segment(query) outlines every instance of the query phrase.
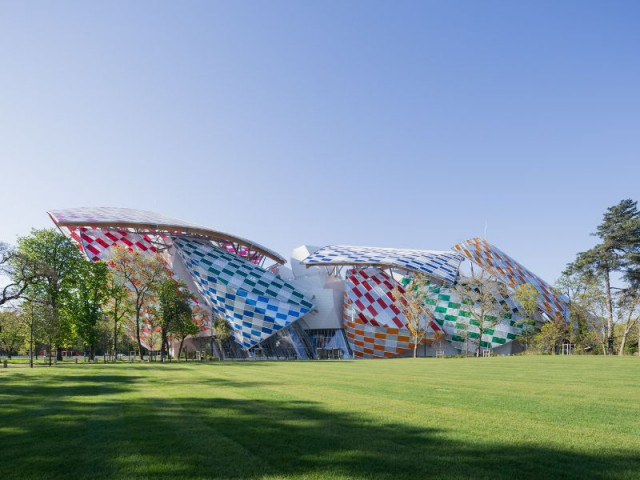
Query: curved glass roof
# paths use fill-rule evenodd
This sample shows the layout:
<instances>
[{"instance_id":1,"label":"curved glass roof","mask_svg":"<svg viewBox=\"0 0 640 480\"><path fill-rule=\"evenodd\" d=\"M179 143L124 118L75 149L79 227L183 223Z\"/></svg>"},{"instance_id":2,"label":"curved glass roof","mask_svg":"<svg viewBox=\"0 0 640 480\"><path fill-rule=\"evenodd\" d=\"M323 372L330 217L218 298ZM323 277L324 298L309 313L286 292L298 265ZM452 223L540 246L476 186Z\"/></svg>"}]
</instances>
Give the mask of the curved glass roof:
<instances>
[{"instance_id":1,"label":"curved glass roof","mask_svg":"<svg viewBox=\"0 0 640 480\"><path fill-rule=\"evenodd\" d=\"M229 242L247 247L282 265L287 261L277 253L257 243L247 239L216 230L201 226L149 211L125 208L103 207L81 208L57 209L47 212L58 227L85 227L89 226L100 228L125 228L154 233L166 232L175 235L179 234L203 237L220 242Z\"/></svg>"},{"instance_id":2,"label":"curved glass roof","mask_svg":"<svg viewBox=\"0 0 640 480\"><path fill-rule=\"evenodd\" d=\"M453 283L457 277L460 263L464 260L464 256L451 251L440 251L350 246L326 246L316 251L302 261L306 266L321 265L329 266L348 265L361 265L396 268L423 273L431 277Z\"/></svg>"}]
</instances>

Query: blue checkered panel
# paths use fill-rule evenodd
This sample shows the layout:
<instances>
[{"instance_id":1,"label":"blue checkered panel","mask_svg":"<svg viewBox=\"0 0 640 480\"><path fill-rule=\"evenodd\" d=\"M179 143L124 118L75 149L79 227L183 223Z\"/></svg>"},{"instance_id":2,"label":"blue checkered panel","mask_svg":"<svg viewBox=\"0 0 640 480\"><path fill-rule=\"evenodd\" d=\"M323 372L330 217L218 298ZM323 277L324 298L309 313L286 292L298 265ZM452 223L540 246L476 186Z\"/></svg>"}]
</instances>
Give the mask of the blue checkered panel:
<instances>
[{"instance_id":1,"label":"blue checkered panel","mask_svg":"<svg viewBox=\"0 0 640 480\"><path fill-rule=\"evenodd\" d=\"M311 310L314 305L292 286L275 275L235 255L217 248L205 240L183 237L171 237L177 252L191 275L200 293L212 307L230 323L234 331L234 336L239 344L248 349L263 341L281 329L289 325Z\"/></svg>"},{"instance_id":2,"label":"blue checkered panel","mask_svg":"<svg viewBox=\"0 0 640 480\"><path fill-rule=\"evenodd\" d=\"M461 254L450 251L438 251L367 247L341 246L327 246L318 250L302 261L306 265L363 265L396 267L411 271L416 271L451 284L456 280L460 264L464 258Z\"/></svg>"}]
</instances>

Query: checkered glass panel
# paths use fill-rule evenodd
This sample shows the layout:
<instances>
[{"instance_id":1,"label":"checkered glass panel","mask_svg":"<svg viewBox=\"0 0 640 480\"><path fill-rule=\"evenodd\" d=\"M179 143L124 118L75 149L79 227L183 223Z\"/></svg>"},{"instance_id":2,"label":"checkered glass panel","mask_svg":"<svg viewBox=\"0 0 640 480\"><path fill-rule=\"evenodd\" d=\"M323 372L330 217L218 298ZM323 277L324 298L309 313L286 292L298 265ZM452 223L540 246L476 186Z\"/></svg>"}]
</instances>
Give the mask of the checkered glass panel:
<instances>
[{"instance_id":1,"label":"checkered glass panel","mask_svg":"<svg viewBox=\"0 0 640 480\"><path fill-rule=\"evenodd\" d=\"M310 265L381 265L390 266L412 271L416 271L449 283L454 282L457 277L459 266L464 257L451 251L434 251L368 247L338 246L327 246L318 250L303 260L303 264Z\"/></svg>"},{"instance_id":2,"label":"checkered glass panel","mask_svg":"<svg viewBox=\"0 0 640 480\"><path fill-rule=\"evenodd\" d=\"M89 259L93 261L104 260L108 260L110 254L109 250L114 246L118 246L142 252L158 252L158 245L163 245L163 236L157 235L135 233L127 230L105 229L97 229L86 227L68 227L70 237L75 241Z\"/></svg>"},{"instance_id":3,"label":"checkered glass panel","mask_svg":"<svg viewBox=\"0 0 640 480\"><path fill-rule=\"evenodd\" d=\"M512 288L522 284L529 283L539 291L539 307L552 318L560 315L567 320L569 315L568 304L568 299L555 293L552 287L543 280L494 246L479 238L474 238L458 244L453 248Z\"/></svg>"},{"instance_id":4,"label":"checkered glass panel","mask_svg":"<svg viewBox=\"0 0 640 480\"><path fill-rule=\"evenodd\" d=\"M192 277L200 293L216 311L230 322L236 339L244 348L249 349L295 321L311 310L314 305L292 286L275 275L243 259L217 248L205 241L189 238L173 237L174 245Z\"/></svg>"},{"instance_id":5,"label":"checkered glass panel","mask_svg":"<svg viewBox=\"0 0 640 480\"><path fill-rule=\"evenodd\" d=\"M378 269L370 267L365 269L354 269L347 271L345 297L344 320L346 333L354 354L359 357L370 358L379 358L396 356L414 347L411 334L406 324L406 318L402 312L396 305L393 293L394 286L398 286L400 294L404 294L404 289L386 274ZM429 325L431 333L441 331L440 326L433 320ZM420 343L426 343L430 340L425 338Z\"/></svg>"},{"instance_id":6,"label":"checkered glass panel","mask_svg":"<svg viewBox=\"0 0 640 480\"><path fill-rule=\"evenodd\" d=\"M480 329L468 310L463 307L461 299L452 288L431 283L428 288L427 301L435 320L445 333L445 340L449 341L455 348L461 351L465 350L465 337L469 336L469 351L474 353ZM517 309L517 305L512 296L505 298L496 293L496 298L498 302L506 304L509 311L492 329L485 330L480 345L485 348L496 348L517 338L523 333L518 321L522 318Z\"/></svg>"}]
</instances>

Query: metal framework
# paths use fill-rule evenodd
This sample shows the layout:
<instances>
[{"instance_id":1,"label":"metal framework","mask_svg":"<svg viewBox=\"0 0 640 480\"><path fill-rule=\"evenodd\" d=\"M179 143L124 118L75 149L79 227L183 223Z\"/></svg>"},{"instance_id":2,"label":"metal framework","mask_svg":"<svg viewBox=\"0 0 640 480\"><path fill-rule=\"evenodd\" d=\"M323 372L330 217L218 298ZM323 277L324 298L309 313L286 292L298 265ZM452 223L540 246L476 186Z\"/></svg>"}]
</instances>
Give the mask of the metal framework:
<instances>
[{"instance_id":1,"label":"metal framework","mask_svg":"<svg viewBox=\"0 0 640 480\"><path fill-rule=\"evenodd\" d=\"M465 258L461 255L452 251L441 251L350 246L333 245L321 248L302 261L307 267L316 266L324 266L333 269L333 273L339 273L342 266L359 267L374 267L393 270L397 269L412 273L418 273L423 274L435 280L447 283L451 283L456 280L460 264Z\"/></svg>"},{"instance_id":2,"label":"metal framework","mask_svg":"<svg viewBox=\"0 0 640 480\"><path fill-rule=\"evenodd\" d=\"M65 234L70 235L66 230L74 228L91 228L104 230L125 231L141 235L176 235L207 239L217 246L244 257L255 263L263 264L262 256L282 265L287 261L274 251L247 239L220 231L196 225L147 211L106 207L98 208L83 208L52 210L48 212L52 220Z\"/></svg>"}]
</instances>

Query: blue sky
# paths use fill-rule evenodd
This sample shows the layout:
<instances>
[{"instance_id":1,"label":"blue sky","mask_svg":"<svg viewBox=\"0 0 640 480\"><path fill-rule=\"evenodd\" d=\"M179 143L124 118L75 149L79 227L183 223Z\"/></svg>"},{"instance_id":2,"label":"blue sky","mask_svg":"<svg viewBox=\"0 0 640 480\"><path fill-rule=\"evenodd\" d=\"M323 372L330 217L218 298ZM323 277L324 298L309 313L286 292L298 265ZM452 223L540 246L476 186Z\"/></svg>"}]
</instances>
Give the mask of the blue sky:
<instances>
[{"instance_id":1,"label":"blue sky","mask_svg":"<svg viewBox=\"0 0 640 480\"><path fill-rule=\"evenodd\" d=\"M635 1L496 1L378 2L192 1L32 2L4 0L0 5L0 158L1 240L11 242L31 229L50 226L46 209L79 206L115 206L148 209L255 239L286 256L298 244L346 244L445 249L466 238L483 235L486 222L488 240L549 281L554 281L569 260L593 244L592 233L606 208L624 198L640 198L640 3Z\"/></svg>"}]
</instances>

